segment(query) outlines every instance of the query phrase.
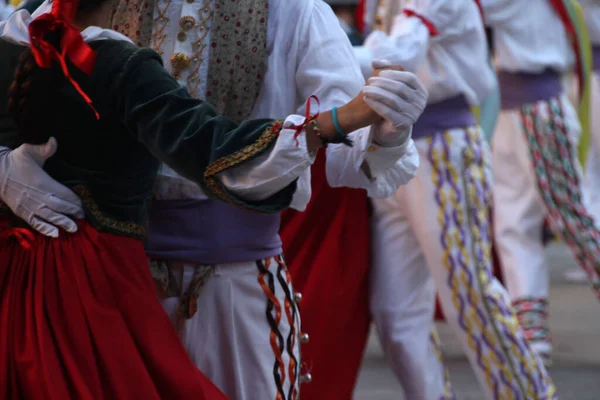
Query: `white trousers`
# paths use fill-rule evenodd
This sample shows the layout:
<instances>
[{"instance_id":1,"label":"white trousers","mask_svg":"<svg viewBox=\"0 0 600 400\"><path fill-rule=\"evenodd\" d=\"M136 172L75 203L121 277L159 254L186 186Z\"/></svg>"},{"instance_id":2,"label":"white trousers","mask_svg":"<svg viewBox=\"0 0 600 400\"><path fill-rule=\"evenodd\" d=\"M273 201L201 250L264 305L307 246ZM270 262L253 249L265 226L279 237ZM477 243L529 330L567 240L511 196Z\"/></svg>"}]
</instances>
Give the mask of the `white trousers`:
<instances>
[{"instance_id":1,"label":"white trousers","mask_svg":"<svg viewBox=\"0 0 600 400\"><path fill-rule=\"evenodd\" d=\"M549 355L551 351L551 340L547 324L549 276L542 238L542 226L547 216L555 233L569 244L577 257L598 257L598 251L593 249L594 234L589 228L591 220L585 217L581 199L580 168L577 158L577 147L581 131L577 115L567 98L539 102L521 109L502 112L493 139L494 197L494 220L495 238L507 288L520 321L534 350L542 355Z\"/></svg>"},{"instance_id":2,"label":"white trousers","mask_svg":"<svg viewBox=\"0 0 600 400\"><path fill-rule=\"evenodd\" d=\"M182 290L181 297L170 297L163 300L163 306L177 327L184 345L196 366L232 400L256 400L297 399L299 395L299 385L301 362L299 350L300 342L300 319L289 275L281 256L262 261L213 266L201 266L172 262L168 263L171 279L175 279Z\"/></svg>"},{"instance_id":3,"label":"white trousers","mask_svg":"<svg viewBox=\"0 0 600 400\"><path fill-rule=\"evenodd\" d=\"M544 368L530 349L511 309L507 292L491 273L491 234L489 210L491 199L491 170L489 149L479 128L453 130L416 141L421 161L416 178L388 199L374 201L373 233L374 257L371 279L371 311L385 352L409 399L434 400L454 398L444 378L444 371L429 335L433 323L434 301L434 281L447 320L460 340L487 399L552 399L555 389Z\"/></svg>"}]
</instances>

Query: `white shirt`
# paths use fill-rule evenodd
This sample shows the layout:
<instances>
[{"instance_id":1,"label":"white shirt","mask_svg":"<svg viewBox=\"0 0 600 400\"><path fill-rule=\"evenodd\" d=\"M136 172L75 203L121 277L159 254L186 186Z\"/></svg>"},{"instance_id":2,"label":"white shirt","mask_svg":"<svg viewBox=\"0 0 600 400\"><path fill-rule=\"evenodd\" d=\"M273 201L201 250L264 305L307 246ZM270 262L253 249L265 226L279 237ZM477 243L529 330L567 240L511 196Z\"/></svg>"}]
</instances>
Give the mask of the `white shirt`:
<instances>
[{"instance_id":1,"label":"white shirt","mask_svg":"<svg viewBox=\"0 0 600 400\"><path fill-rule=\"evenodd\" d=\"M348 41L330 7L320 0L270 0L269 5L267 44L268 54L267 69L260 93L250 118L277 118L292 114L305 115L305 99L314 94L320 99L322 111L345 104L360 92L364 82ZM327 177L329 185L365 188L371 197L386 197L394 193L399 185L407 183L414 175L418 164L418 156L411 138L400 147L385 148L372 144L370 127L350 134L355 143L353 149L340 145L330 145L327 150ZM202 61L197 73L199 85L193 95L203 99L206 88L210 41L210 18L201 28L187 31L187 38L183 43L177 40L180 19L187 16L198 16L201 10L206 18L214 7L214 0L196 0L192 3L182 0L158 0L155 15L154 31L162 30L166 37L156 48L164 59L169 59L173 53L182 52L192 56L192 43L203 37L204 49L199 56ZM310 198L310 170L306 150L295 146L294 141L278 142L271 155L283 150L287 155L265 173L251 176L241 168L236 180L239 184L227 179L222 180L228 187L240 190L260 186L264 189L273 186L260 184L274 176L291 181L299 175L298 187L291 207L303 211ZM162 199L185 198L205 198L197 186L180 178L170 168L162 168L155 196ZM364 160L369 164L374 180L369 180L360 168ZM185 85L189 77L186 70L180 77L180 83ZM264 160L258 159L245 165L249 167ZM159 13L167 17L161 21Z\"/></svg>"},{"instance_id":2,"label":"white shirt","mask_svg":"<svg viewBox=\"0 0 600 400\"><path fill-rule=\"evenodd\" d=\"M314 94L318 95L323 111L344 104L361 91L364 81L352 55L352 50L331 9L319 0L297 0L292 5L283 0L271 1L269 5L268 50L268 67L260 94L250 118L279 118L288 114L287 124L303 122L305 99ZM372 197L387 197L396 191L398 186L407 183L414 175L419 162L412 138L399 147L385 148L372 144L370 127L349 134L356 144L351 148L341 145L330 145L327 150L327 178L330 185L365 188ZM305 136L301 136L298 147L292 135L284 132L279 137L272 151L237 168L233 168L219 175L222 182L233 192L250 200L264 199L298 178L298 185L292 204L295 209L304 210L310 198L310 166L315 157L306 150ZM179 176L167 166L162 166L155 194L160 199L207 198L197 185ZM173 0L166 12L170 21L165 28L166 38L158 49L167 60L173 52L185 50L185 44L177 41L179 19L189 13L187 0ZM206 81L207 67L198 71L200 84L195 94L202 99L205 87L200 86ZM365 160L369 165L373 179L369 180L360 168ZM45 3L34 13L33 17L49 11L52 5ZM27 29L11 23L18 30L28 39ZM194 42L200 37L189 32L187 41ZM210 53L207 46L201 58L207 59ZM159 1L157 9L164 9L165 2ZM180 83L185 83L188 77L182 74ZM205 35L204 40L208 42L211 35Z\"/></svg>"},{"instance_id":3,"label":"white shirt","mask_svg":"<svg viewBox=\"0 0 600 400\"><path fill-rule=\"evenodd\" d=\"M386 27L389 34L383 31L374 31L367 37L364 47L356 47L356 54L364 70L372 59L387 59L415 73L429 91L428 103L435 103L463 93L471 105L478 105L492 92L496 84L495 76L488 62L488 51L484 27L480 12L474 0L391 0L390 4L397 13L391 20L391 26ZM431 21L438 31L438 36L432 37L427 27L420 18L404 15L403 10L411 10ZM374 9L368 9L369 22L374 21ZM368 3L369 7L374 7L374 3Z\"/></svg>"},{"instance_id":4,"label":"white shirt","mask_svg":"<svg viewBox=\"0 0 600 400\"><path fill-rule=\"evenodd\" d=\"M7 20L14 10L13 7L5 3L4 0L0 0L0 21Z\"/></svg>"},{"instance_id":5,"label":"white shirt","mask_svg":"<svg viewBox=\"0 0 600 400\"><path fill-rule=\"evenodd\" d=\"M547 68L551 68L561 73L569 71L574 63L574 55L566 32L563 24L548 0L482 0L487 25L493 28L494 34L494 43L497 60L496 64L498 69L510 72L520 72L537 73L542 72Z\"/></svg>"},{"instance_id":6,"label":"white shirt","mask_svg":"<svg viewBox=\"0 0 600 400\"><path fill-rule=\"evenodd\" d=\"M597 0L579 0L584 12L584 16L589 35L590 40L593 45L600 45L600 2Z\"/></svg>"}]
</instances>

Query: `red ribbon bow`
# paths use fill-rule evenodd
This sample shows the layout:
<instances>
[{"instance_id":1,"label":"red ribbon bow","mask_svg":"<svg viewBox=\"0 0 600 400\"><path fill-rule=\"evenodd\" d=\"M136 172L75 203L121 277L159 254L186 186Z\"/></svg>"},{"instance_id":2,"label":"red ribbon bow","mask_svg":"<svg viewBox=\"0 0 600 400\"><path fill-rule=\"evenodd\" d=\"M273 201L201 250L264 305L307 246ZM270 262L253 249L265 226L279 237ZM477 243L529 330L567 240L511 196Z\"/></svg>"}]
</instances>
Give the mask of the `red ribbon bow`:
<instances>
[{"instance_id":1,"label":"red ribbon bow","mask_svg":"<svg viewBox=\"0 0 600 400\"><path fill-rule=\"evenodd\" d=\"M294 137L297 148L299 144L298 138L301 133L305 130L307 126L317 119L320 114L320 101L316 95L311 95L306 102L306 107L305 120L302 124L298 125L292 125L291 128L295 129ZM316 114L312 115L311 112L311 105L313 98L317 104L317 110Z\"/></svg>"},{"instance_id":2,"label":"red ribbon bow","mask_svg":"<svg viewBox=\"0 0 600 400\"><path fill-rule=\"evenodd\" d=\"M98 120L100 116L93 106L91 100L74 79L70 75L67 64L67 59L76 67L86 74L91 75L95 66L96 54L84 41L79 30L71 22L76 14L79 0L53 0L53 5L51 13L44 14L32 21L29 26L29 31L31 42L31 50L39 67L44 68L51 68L53 59L59 62L64 75L93 110ZM46 35L52 32L58 33L60 40L60 51L46 40Z\"/></svg>"}]
</instances>

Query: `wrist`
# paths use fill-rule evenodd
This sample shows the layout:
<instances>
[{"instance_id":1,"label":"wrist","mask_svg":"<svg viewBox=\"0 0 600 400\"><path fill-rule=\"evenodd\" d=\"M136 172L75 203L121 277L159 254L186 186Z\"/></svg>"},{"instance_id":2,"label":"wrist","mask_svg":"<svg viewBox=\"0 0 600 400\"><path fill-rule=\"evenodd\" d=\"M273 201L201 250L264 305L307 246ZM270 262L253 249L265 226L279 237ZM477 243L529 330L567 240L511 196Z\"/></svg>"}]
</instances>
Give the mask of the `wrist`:
<instances>
[{"instance_id":1,"label":"wrist","mask_svg":"<svg viewBox=\"0 0 600 400\"><path fill-rule=\"evenodd\" d=\"M313 154L321 148L326 146L322 137L322 133L320 128L317 122L317 126L313 126L312 124L308 124L305 128L305 133L307 148L308 152Z\"/></svg>"},{"instance_id":2,"label":"wrist","mask_svg":"<svg viewBox=\"0 0 600 400\"><path fill-rule=\"evenodd\" d=\"M368 106L362 107L359 100L355 99L350 102L336 109L336 119L331 111L323 113L323 121L319 121L319 125L324 135L328 139L333 139L337 136L338 138L349 134L355 131L372 124L380 119L378 115L374 114Z\"/></svg>"},{"instance_id":3,"label":"wrist","mask_svg":"<svg viewBox=\"0 0 600 400\"><path fill-rule=\"evenodd\" d=\"M411 136L412 132L412 127L394 127L390 121L385 120L380 123L374 124L372 129L373 135L373 143L382 147L399 147L405 144Z\"/></svg>"},{"instance_id":4,"label":"wrist","mask_svg":"<svg viewBox=\"0 0 600 400\"><path fill-rule=\"evenodd\" d=\"M338 108L337 113L339 126L343 132L347 134L369 125L372 123L368 113L362 108L356 106L355 100L343 106Z\"/></svg>"}]
</instances>

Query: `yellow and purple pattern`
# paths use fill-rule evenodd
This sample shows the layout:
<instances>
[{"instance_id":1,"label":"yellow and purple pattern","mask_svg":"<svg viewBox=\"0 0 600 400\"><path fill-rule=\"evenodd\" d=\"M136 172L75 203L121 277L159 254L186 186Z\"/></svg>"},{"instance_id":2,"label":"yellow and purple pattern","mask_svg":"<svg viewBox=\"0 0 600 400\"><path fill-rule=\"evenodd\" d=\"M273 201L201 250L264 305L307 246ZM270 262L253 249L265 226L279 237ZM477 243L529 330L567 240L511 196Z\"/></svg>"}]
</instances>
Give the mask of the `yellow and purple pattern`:
<instances>
[{"instance_id":1,"label":"yellow and purple pattern","mask_svg":"<svg viewBox=\"0 0 600 400\"><path fill-rule=\"evenodd\" d=\"M544 367L531 350L510 306L505 291L492 275L491 254L492 239L490 221L491 189L489 153L479 128L467 128L457 135L457 130L432 136L429 140L428 160L432 167L432 180L436 186L437 219L442 229L439 239L444 249L442 262L447 274L447 284L451 292L452 306L456 311L458 325L463 334L471 362L489 397L498 400L537 400L556 399L556 390ZM462 161L451 157L458 147L462 148Z\"/></svg>"}]
</instances>

